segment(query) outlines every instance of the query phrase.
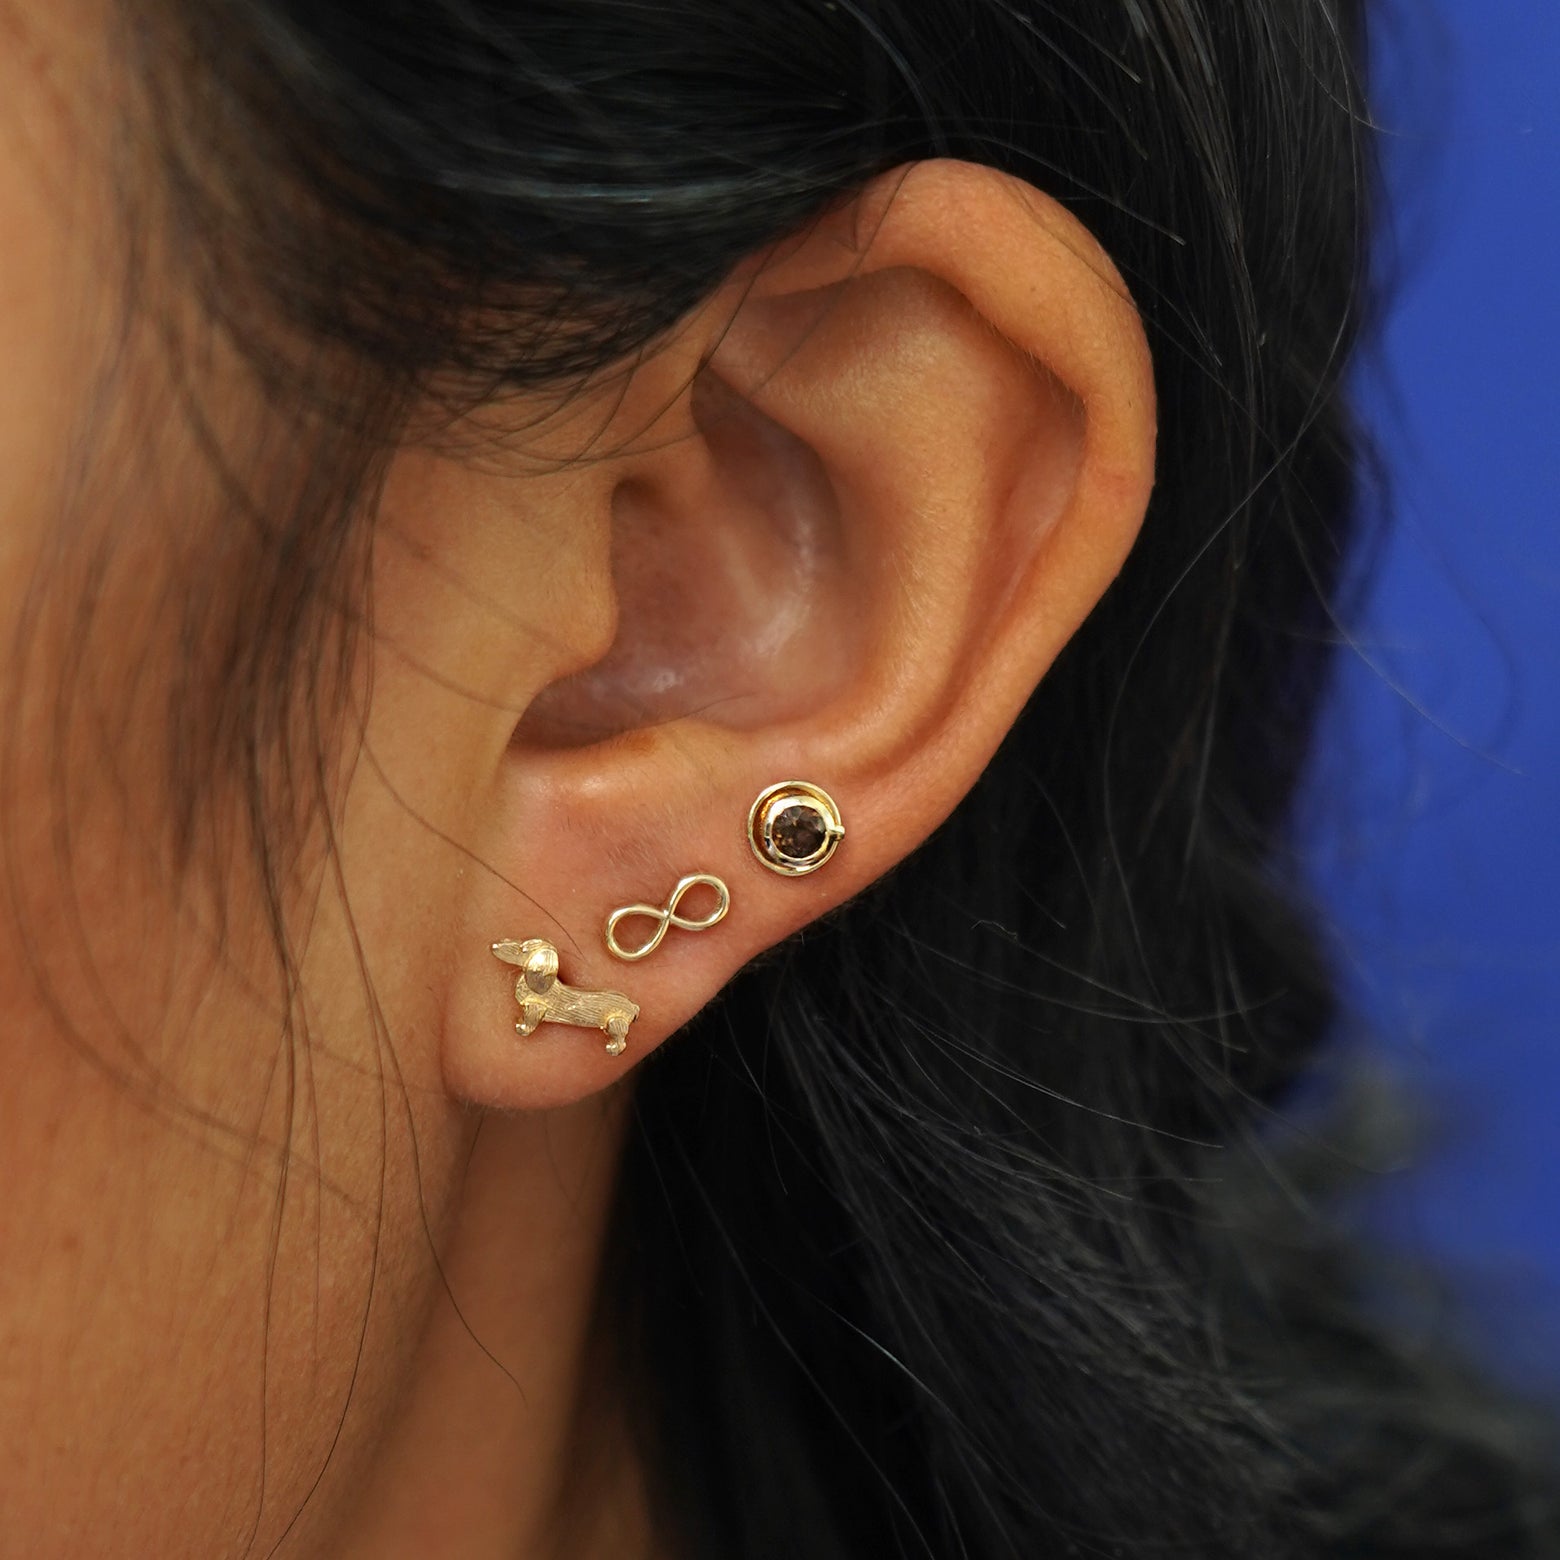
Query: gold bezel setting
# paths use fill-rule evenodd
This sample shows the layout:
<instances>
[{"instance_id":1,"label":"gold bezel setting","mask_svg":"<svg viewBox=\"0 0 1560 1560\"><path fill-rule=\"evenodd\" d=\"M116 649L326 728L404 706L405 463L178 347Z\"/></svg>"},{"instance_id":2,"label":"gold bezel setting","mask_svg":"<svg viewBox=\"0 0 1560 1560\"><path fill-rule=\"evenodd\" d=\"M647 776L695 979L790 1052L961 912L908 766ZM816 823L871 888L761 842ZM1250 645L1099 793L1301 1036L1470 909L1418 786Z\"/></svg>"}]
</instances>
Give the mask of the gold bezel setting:
<instances>
[{"instance_id":1,"label":"gold bezel setting","mask_svg":"<svg viewBox=\"0 0 1560 1560\"><path fill-rule=\"evenodd\" d=\"M766 868L785 876L802 876L817 870L833 856L845 834L838 806L827 792L807 782L792 780L769 785L756 799L748 815L747 837L753 854ZM812 814L816 821L813 831L819 836L817 843L803 854L785 849L786 827L782 820L793 808Z\"/></svg>"}]
</instances>

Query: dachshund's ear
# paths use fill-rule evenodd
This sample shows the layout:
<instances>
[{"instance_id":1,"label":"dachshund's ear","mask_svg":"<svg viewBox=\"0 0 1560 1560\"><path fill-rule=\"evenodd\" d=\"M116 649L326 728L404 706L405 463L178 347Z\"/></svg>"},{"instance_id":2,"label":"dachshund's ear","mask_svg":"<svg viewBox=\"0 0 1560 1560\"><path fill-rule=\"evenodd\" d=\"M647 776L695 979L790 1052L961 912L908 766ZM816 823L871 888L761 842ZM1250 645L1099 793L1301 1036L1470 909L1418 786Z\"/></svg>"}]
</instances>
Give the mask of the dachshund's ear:
<instances>
[{"instance_id":1,"label":"dachshund's ear","mask_svg":"<svg viewBox=\"0 0 1560 1560\"><path fill-rule=\"evenodd\" d=\"M544 941L530 941L525 946L524 968L525 980L530 989L540 995L545 994L555 983L559 970L559 958L556 948Z\"/></svg>"},{"instance_id":2,"label":"dachshund's ear","mask_svg":"<svg viewBox=\"0 0 1560 1560\"><path fill-rule=\"evenodd\" d=\"M406 449L389 470L374 568L376 661L362 790L385 864L386 937L408 952L408 1015L440 1038L443 1080L459 1097L516 1107L571 1101L612 1081L701 1008L744 963L878 878L936 827L972 785L1040 678L1111 582L1138 533L1151 488L1156 417L1144 330L1122 280L1086 229L1056 201L991 168L944 159L886 173L732 275L701 307L623 368L564 395L503 407L525 431L505 445L490 425L486 459ZM620 1061L584 1032L544 1023L527 1047L514 1046L508 991L488 951L496 934L552 941L571 987L622 992L642 1008ZM820 785L839 802L846 835L825 866L799 877L772 870L748 845L748 809L769 784L794 778ZM664 905L682 877L715 873L730 889L729 913L702 932L672 923L653 955L626 965L609 956L602 929L614 908ZM394 890L416 872L416 913Z\"/></svg>"}]
</instances>

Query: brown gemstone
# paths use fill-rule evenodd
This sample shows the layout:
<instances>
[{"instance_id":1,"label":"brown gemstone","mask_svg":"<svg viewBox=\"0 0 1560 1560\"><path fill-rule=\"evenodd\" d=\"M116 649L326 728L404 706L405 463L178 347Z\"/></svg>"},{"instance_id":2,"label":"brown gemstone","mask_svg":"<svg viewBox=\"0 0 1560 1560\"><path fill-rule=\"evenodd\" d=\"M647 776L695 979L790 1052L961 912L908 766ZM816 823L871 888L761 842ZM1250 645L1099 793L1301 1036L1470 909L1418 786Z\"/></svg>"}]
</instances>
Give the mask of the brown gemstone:
<instances>
[{"instance_id":1,"label":"brown gemstone","mask_svg":"<svg viewBox=\"0 0 1560 1560\"><path fill-rule=\"evenodd\" d=\"M782 809L775 818L770 828L770 837L775 847L782 856L791 861L802 861L813 857L822 848L828 837L827 822L816 808L807 803L794 803Z\"/></svg>"}]
</instances>

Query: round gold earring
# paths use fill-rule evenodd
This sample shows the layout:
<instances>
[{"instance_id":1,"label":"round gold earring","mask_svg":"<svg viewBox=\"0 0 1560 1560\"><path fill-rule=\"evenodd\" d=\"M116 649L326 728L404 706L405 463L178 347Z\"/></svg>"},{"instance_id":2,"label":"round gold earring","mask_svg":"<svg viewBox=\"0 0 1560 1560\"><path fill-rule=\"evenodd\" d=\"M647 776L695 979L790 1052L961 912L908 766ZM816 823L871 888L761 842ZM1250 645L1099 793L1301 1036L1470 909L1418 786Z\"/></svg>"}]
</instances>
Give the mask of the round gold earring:
<instances>
[{"instance_id":1,"label":"round gold earring","mask_svg":"<svg viewBox=\"0 0 1560 1560\"><path fill-rule=\"evenodd\" d=\"M792 780L769 785L756 799L748 815L748 842L756 858L769 869L786 876L801 876L817 870L831 858L845 835L838 806L827 792L808 782Z\"/></svg>"}]
</instances>

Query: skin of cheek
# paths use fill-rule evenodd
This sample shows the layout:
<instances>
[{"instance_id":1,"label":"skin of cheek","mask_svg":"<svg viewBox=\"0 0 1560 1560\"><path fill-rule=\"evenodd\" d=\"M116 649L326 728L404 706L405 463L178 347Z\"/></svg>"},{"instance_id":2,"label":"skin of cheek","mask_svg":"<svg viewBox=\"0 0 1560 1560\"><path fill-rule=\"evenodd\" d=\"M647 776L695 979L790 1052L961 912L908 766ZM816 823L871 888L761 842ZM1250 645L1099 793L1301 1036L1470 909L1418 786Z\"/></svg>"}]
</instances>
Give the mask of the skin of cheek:
<instances>
[{"instance_id":1,"label":"skin of cheek","mask_svg":"<svg viewBox=\"0 0 1560 1560\"><path fill-rule=\"evenodd\" d=\"M0 1551L46 1560L106 1552L151 1558L314 1554L349 1494L394 1396L434 1290L430 1250L470 1135L437 1086L435 999L412 980L458 883L432 871L428 840L376 800L349 820L346 856L391 853L411 881L429 864L415 916L363 892L354 906L390 1041L373 1020L341 896L321 857L290 888L290 908L307 928L302 1001L288 1029L261 900L236 844L218 892L201 872L172 878L157 844L166 833L166 785L153 736L180 653L149 630L147 603L166 599L154 571L160 504L187 518L209 495L179 486L199 462L172 450L162 494L117 487L112 508L83 531L84 547L108 524L143 541L120 548L93 594L90 634L82 639L79 556L45 547L63 512L67 448L93 372L80 321L110 317L113 285L70 220L75 159L15 56L0 78L0 232L0 532L0 695L6 708L0 916L0 1478ZM44 615L28 625L25 669L11 653L36 578L44 582ZM72 645L84 656L72 684L90 695L67 707L58 699ZM396 966L377 967L394 931Z\"/></svg>"},{"instance_id":2,"label":"skin of cheek","mask_svg":"<svg viewBox=\"0 0 1560 1560\"><path fill-rule=\"evenodd\" d=\"M0 952L0 1077L0 1441L9 1449L0 1478L0 1528L38 1557L90 1554L112 1529L118 1555L205 1556L243 1553L251 1531L268 1553L330 1459L309 1515L328 1526L337 1491L350 1492L361 1448L372 1442L414 1345L431 1291L419 1204L448 1205L457 1133L429 1089L403 1086L373 1048L371 1025L322 1014L308 1045L280 1034L232 979L232 969L169 954L193 942L189 921L159 913L125 871L82 885L82 912L107 926L124 925L127 882L137 909L132 932L94 940L94 964L116 985L118 1018L147 1055L129 1077L104 1074L127 1059L129 1047L72 992L69 1023L42 1005L8 935ZM199 1000L179 989L155 1005L136 975L159 963L195 974ZM308 1522L285 1553L313 1553ZM69 973L69 960L49 959L51 977ZM89 830L84 845L109 844Z\"/></svg>"},{"instance_id":3,"label":"skin of cheek","mask_svg":"<svg viewBox=\"0 0 1560 1560\"><path fill-rule=\"evenodd\" d=\"M217 890L203 860L175 879L159 851L167 784L152 743L108 750L95 720L79 720L57 751L55 690L64 678L47 621L33 637L20 723L3 734L12 751L0 860L12 899L0 908L0 1438L0 1553L19 1534L37 1560L91 1553L112 1529L118 1555L173 1557L269 1552L307 1500L308 1516L279 1554L312 1554L388 1413L434 1294L433 1248L443 1237L471 1127L445 1096L437 1071L438 996L414 977L436 963L437 928L458 918L458 877L404 814L368 788L338 835L344 882L318 851L287 898L300 975L289 1015L259 889L234 842ZM94 603L92 643L143 643L143 613L112 585ZM148 729L173 673L162 648L137 659L130 728ZM393 860L416 896L385 892L351 864ZM0 580L0 633L16 627L15 577ZM76 675L81 687L113 688L116 674L87 659ZM113 575L145 585L142 568Z\"/></svg>"}]
</instances>

